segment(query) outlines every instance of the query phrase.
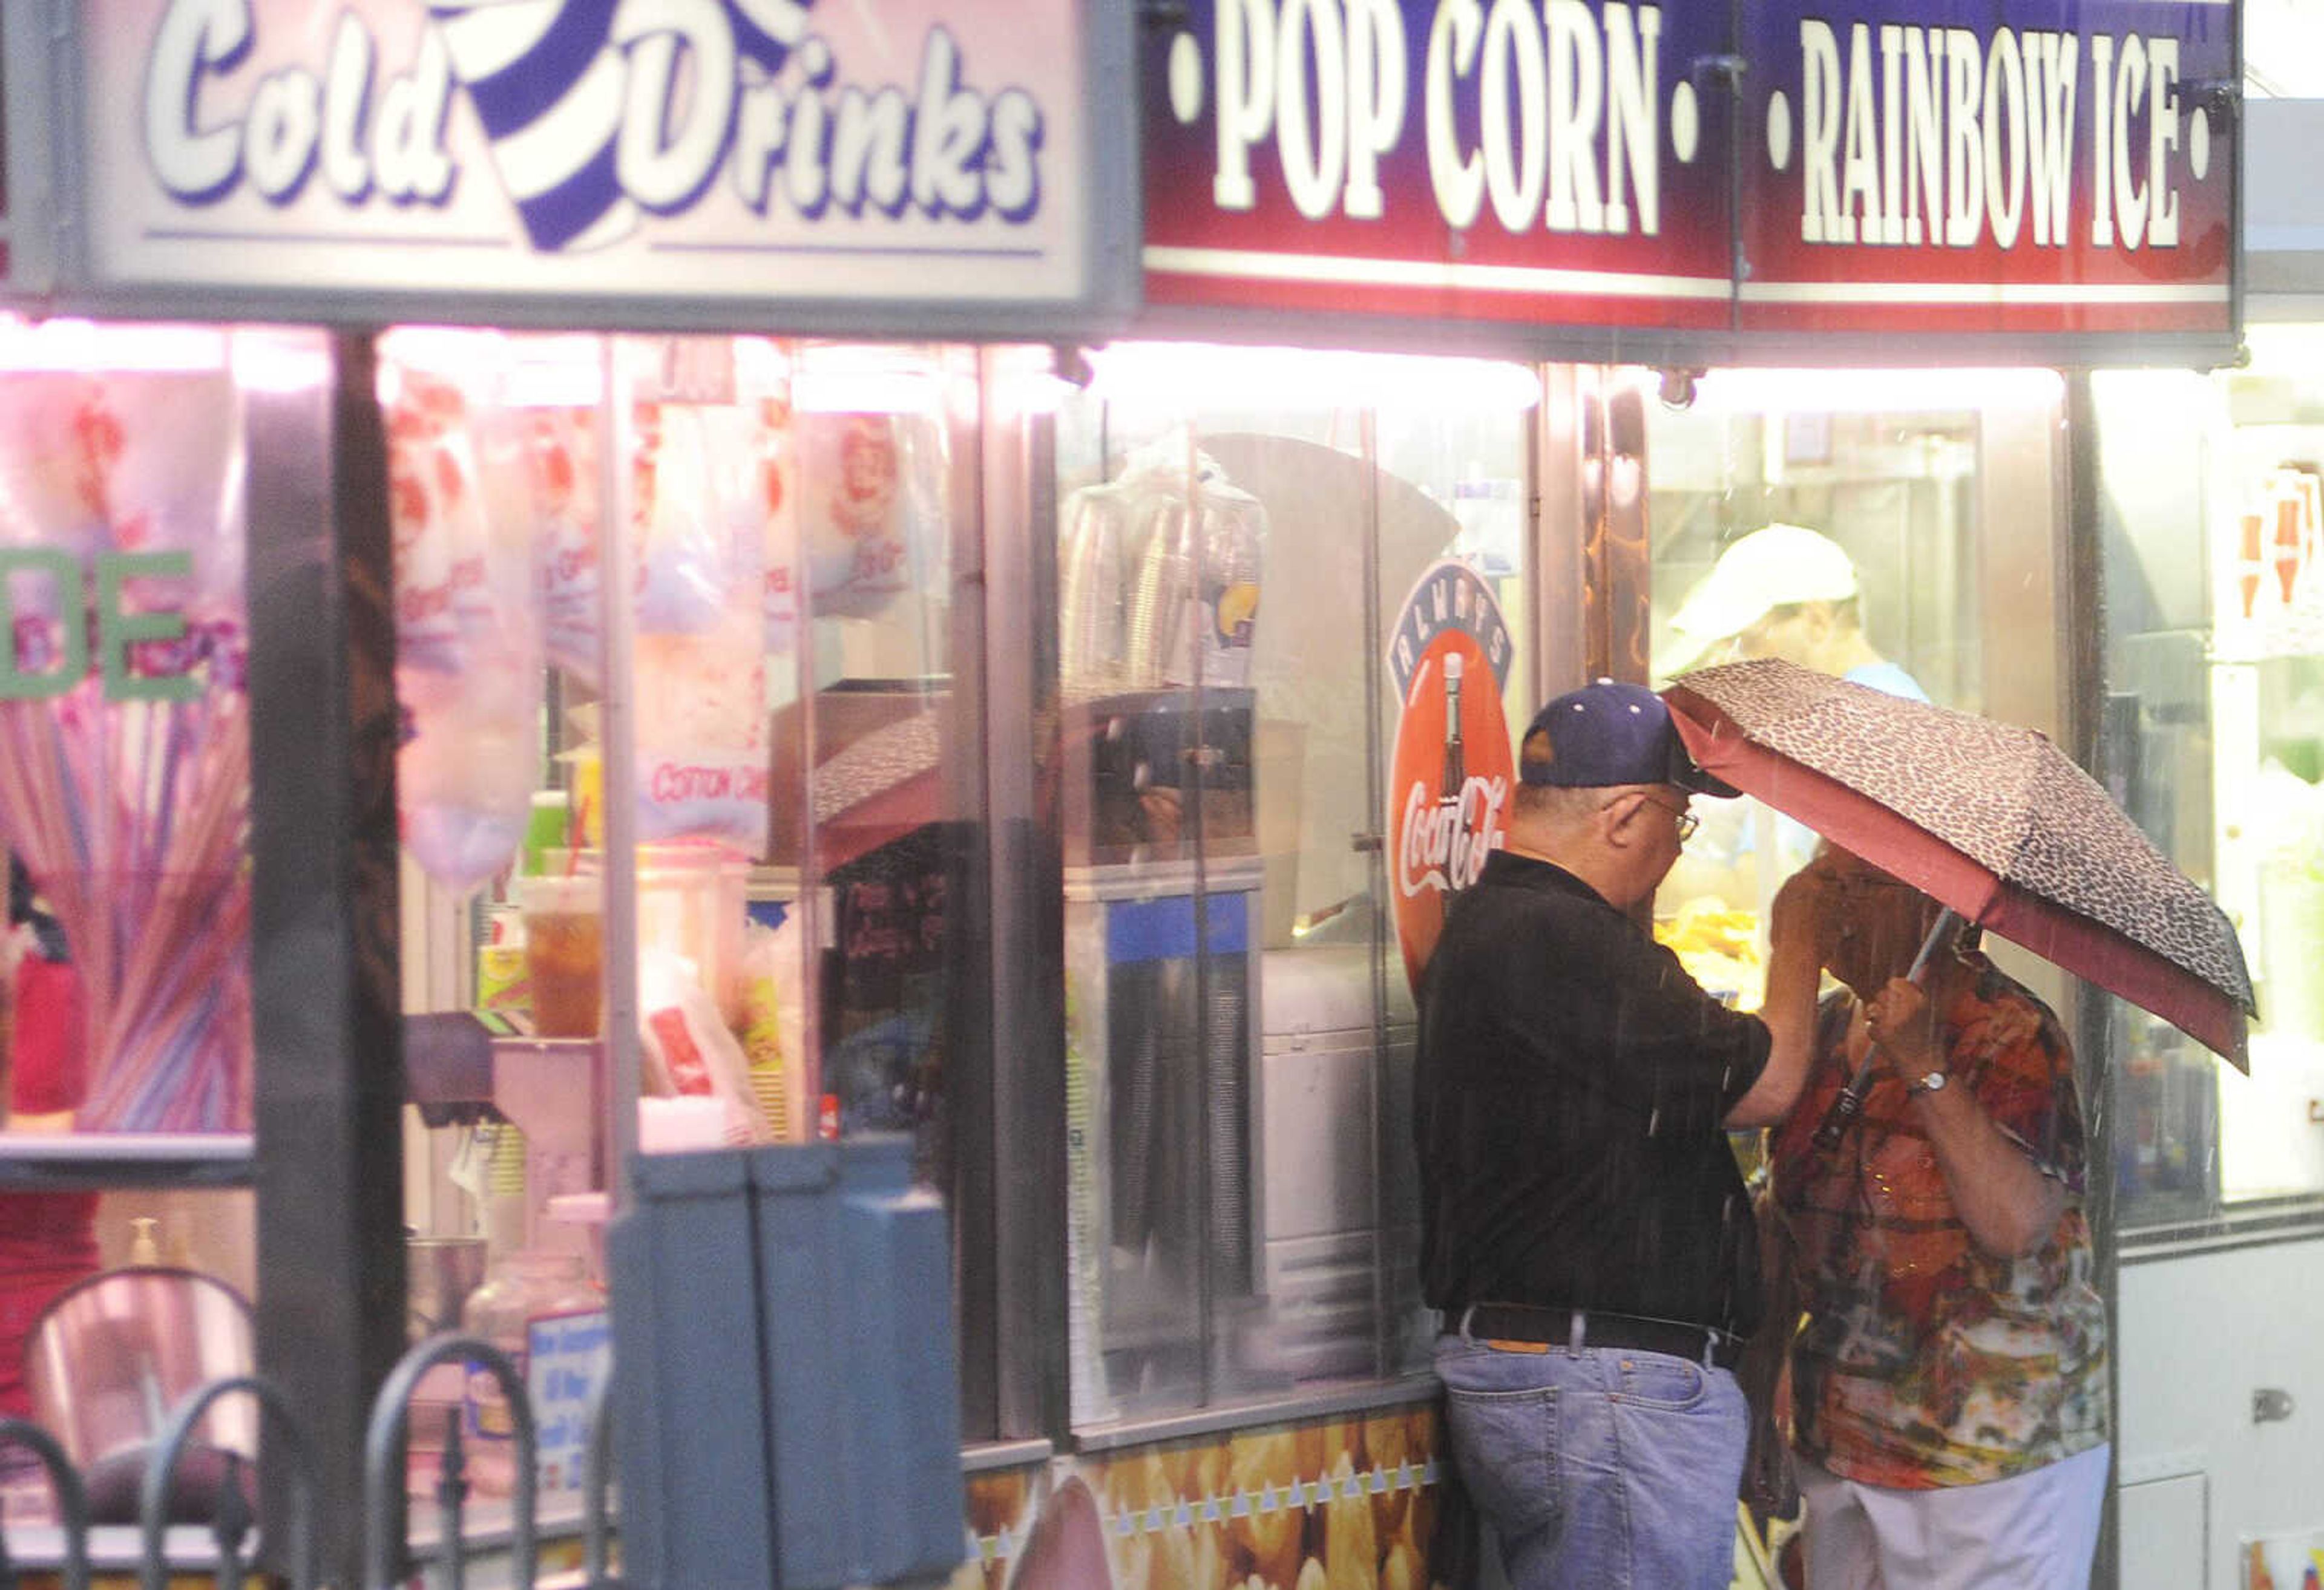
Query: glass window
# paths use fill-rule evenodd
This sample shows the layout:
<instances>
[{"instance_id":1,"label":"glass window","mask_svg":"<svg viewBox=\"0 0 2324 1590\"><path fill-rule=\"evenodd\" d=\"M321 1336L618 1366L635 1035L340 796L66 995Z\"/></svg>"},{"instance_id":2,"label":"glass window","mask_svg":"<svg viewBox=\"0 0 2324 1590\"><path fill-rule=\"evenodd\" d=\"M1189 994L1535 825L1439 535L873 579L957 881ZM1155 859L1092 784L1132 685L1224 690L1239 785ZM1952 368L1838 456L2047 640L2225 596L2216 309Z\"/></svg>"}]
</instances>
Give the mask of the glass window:
<instances>
[{"instance_id":1,"label":"glass window","mask_svg":"<svg viewBox=\"0 0 2324 1590\"><path fill-rule=\"evenodd\" d=\"M416 1064L406 1206L415 1232L414 1330L458 1319L480 1279L559 1285L542 1255L572 1255L595 1277L612 1142L604 1016L608 943L635 942L641 1147L654 1150L907 1133L922 1184L953 1193L952 1089L990 1086L985 963L972 924L982 912L981 730L954 685L982 669L981 630L969 621L982 524L975 471L982 387L977 350L727 337L530 336L399 327L381 343L395 555L406 998ZM635 920L605 919L608 800L620 801L635 844ZM989 1300L990 1238L960 1250L960 1295ZM631 765L606 768L610 705L628 703ZM628 527L631 573L608 572L604 527L613 515ZM626 602L627 657L608 643L606 579ZM503 1319L508 1290L485 1281L486 1313ZM962 1325L990 1350L991 1323Z\"/></svg>"},{"instance_id":2,"label":"glass window","mask_svg":"<svg viewBox=\"0 0 2324 1590\"><path fill-rule=\"evenodd\" d=\"M2047 730L2059 721L2061 663L2053 607L2061 461L2052 449L2063 386L2051 372L1714 372L1685 408L1656 401L1651 376L1638 374L1647 398L1655 667L1657 684L1692 666L1766 655ZM1776 888L1813 850L1813 833L1748 797L1693 804L1703 823L1656 898L1658 928L1708 987L1755 1002L1762 987L1766 913ZM1987 945L2055 1006L2062 997L2062 980L2031 957ZM1753 537L1770 524L1799 527L1775 538Z\"/></svg>"},{"instance_id":3,"label":"glass window","mask_svg":"<svg viewBox=\"0 0 2324 1590\"><path fill-rule=\"evenodd\" d=\"M248 632L245 593L247 424L254 394L320 386L328 367L315 336L272 329L25 322L0 317L0 821L11 884L7 924L0 935L0 1158L32 1138L85 1134L75 1157L103 1163L130 1134L247 1134L253 1126ZM113 1265L161 1263L201 1271L251 1296L256 1263L249 1193L153 1187L147 1165L135 1190L0 1191L0 1264L10 1275L0 1322L0 1412L48 1425L85 1469L100 1457L73 1388L58 1383L54 1301ZM45 1480L23 1451L0 1457L0 1510L49 1506ZM205 1438L250 1451L249 1420L235 1409L208 1421ZM277 440L319 448L313 434Z\"/></svg>"},{"instance_id":4,"label":"glass window","mask_svg":"<svg viewBox=\"0 0 2324 1590\"><path fill-rule=\"evenodd\" d=\"M0 324L0 590L10 647L0 661L0 832L6 835L12 883L5 963L15 1000L10 1129L176 1132L247 1131L252 1124L249 956L247 630L244 578L244 393L301 349L298 337L259 331L54 322L37 327Z\"/></svg>"},{"instance_id":5,"label":"glass window","mask_svg":"<svg viewBox=\"0 0 2324 1590\"><path fill-rule=\"evenodd\" d=\"M1101 349L1093 384L1058 415L1060 643L1064 743L1073 1418L1080 1426L1257 1396L1323 1378L1396 1374L1424 1364L1428 1328L1416 1294L1417 1209L1408 1116L1412 1004L1393 921L1394 824L1388 761L1401 709L1386 652L1406 595L1440 560L1457 559L1499 598L1511 636L1521 636L1529 570L1528 414L1540 388L1526 371L1486 364L1173 345ZM1512 712L1530 685L1524 661L1505 646L1491 704ZM1425 795L1432 812L1440 795L1433 762Z\"/></svg>"},{"instance_id":6,"label":"glass window","mask_svg":"<svg viewBox=\"0 0 2324 1590\"><path fill-rule=\"evenodd\" d=\"M2317 1144L2310 1103L2324 1085L2324 567L2319 565L2319 480L2324 480L2324 383L2314 373L2324 338L2314 326L2260 326L2250 328L2251 364L2213 376L2159 372L2098 372L2092 377L2102 486L2108 755L2146 831L2186 871L2209 886L2238 930L2258 1000L2247 1076L2226 1076L2209 1052L2165 1025L2132 1011L2114 1081L2119 1126L2116 1172L2124 1225L2149 1225L2324 1191L2324 1153Z\"/></svg>"}]
</instances>

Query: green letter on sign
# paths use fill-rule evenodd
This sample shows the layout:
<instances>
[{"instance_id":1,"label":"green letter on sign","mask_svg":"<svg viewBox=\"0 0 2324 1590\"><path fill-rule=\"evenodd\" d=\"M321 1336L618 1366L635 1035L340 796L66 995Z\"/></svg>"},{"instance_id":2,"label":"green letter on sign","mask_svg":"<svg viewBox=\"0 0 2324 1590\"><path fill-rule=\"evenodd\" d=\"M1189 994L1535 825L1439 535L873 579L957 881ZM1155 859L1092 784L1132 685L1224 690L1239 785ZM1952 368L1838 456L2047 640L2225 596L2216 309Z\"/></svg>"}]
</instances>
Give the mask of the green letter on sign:
<instances>
[{"instance_id":1,"label":"green letter on sign","mask_svg":"<svg viewBox=\"0 0 2324 1590\"><path fill-rule=\"evenodd\" d=\"M143 575L185 578L192 574L192 559L187 551L167 553L101 555L97 563L97 613L105 694L108 700L190 701L200 694L198 681L186 676L136 676L128 672L127 648L134 643L176 640L185 635L184 615L177 612L129 614L122 610L122 587L127 579Z\"/></svg>"},{"instance_id":2,"label":"green letter on sign","mask_svg":"<svg viewBox=\"0 0 2324 1590\"><path fill-rule=\"evenodd\" d=\"M33 547L0 550L0 699L38 699L57 696L70 689L87 672L88 656L80 569L72 556L56 549ZM45 574L55 593L61 655L52 671L26 674L17 667L16 648L15 576L20 573Z\"/></svg>"}]
</instances>

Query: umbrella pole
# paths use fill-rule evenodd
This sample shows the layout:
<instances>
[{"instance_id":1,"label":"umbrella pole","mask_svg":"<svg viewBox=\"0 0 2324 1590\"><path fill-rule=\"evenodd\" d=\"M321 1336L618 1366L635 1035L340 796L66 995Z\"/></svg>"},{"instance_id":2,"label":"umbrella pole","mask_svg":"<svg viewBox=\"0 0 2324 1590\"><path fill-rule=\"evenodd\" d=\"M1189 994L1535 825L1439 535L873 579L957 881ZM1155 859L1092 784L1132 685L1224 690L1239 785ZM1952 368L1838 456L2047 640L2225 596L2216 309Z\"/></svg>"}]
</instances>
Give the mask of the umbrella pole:
<instances>
[{"instance_id":1,"label":"umbrella pole","mask_svg":"<svg viewBox=\"0 0 2324 1590\"><path fill-rule=\"evenodd\" d=\"M1861 1111L1879 1048L1877 1042L1867 1050L1865 1060L1833 1101L1812 1139L1817 1147L1827 1150L1835 1146ZM1950 906L1942 911L1931 927L1910 968L1907 979L1918 986L1937 946L1959 929L1962 918Z\"/></svg>"}]
</instances>

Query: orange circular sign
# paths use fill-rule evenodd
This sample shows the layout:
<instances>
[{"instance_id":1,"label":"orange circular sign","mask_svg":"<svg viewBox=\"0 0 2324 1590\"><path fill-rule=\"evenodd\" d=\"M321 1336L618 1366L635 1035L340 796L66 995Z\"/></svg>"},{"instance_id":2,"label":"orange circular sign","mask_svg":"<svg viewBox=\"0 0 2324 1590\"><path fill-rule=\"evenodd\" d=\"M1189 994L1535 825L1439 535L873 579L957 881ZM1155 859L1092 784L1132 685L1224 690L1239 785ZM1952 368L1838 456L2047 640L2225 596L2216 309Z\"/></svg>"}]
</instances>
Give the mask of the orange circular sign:
<instances>
[{"instance_id":1,"label":"orange circular sign","mask_svg":"<svg viewBox=\"0 0 2324 1590\"><path fill-rule=\"evenodd\" d=\"M1489 586L1465 563L1447 559L1432 565L1412 589L1389 639L1388 663L1401 702L1388 782L1387 858L1392 908L1407 973L1416 990L1437 937L1449 896L1477 880L1488 853L1505 841L1507 811L1516 772L1501 696L1512 655L1510 634Z\"/></svg>"}]
</instances>

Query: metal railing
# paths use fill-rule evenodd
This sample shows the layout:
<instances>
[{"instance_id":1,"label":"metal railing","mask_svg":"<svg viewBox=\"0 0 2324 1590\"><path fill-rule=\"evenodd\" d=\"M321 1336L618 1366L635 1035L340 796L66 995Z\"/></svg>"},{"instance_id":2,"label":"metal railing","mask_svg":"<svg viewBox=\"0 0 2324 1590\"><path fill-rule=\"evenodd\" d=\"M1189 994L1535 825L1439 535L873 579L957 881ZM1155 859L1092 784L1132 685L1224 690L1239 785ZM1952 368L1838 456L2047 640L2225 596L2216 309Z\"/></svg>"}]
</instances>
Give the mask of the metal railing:
<instances>
[{"instance_id":1,"label":"metal railing","mask_svg":"<svg viewBox=\"0 0 2324 1590\"><path fill-rule=\"evenodd\" d=\"M364 1447L363 1590L399 1590L417 1573L435 1590L464 1590L470 1564L503 1556L515 1590L532 1590L538 1572L538 1432L525 1379L507 1356L479 1337L447 1333L421 1341L400 1358L374 1401ZM291 1590L316 1590L316 1470L311 1442L280 1389L258 1376L238 1376L205 1383L173 1410L143 1468L139 1493L136 1562L142 1590L159 1590L189 1574L210 1573L217 1590L241 1590L264 1549L270 1572ZM447 1363L492 1377L511 1410L513 1470L508 1542L482 1549L468 1536L469 1463L459 1411L451 1416L434 1493L441 1530L431 1549L416 1553L410 1535L407 1483L412 1396L429 1370ZM211 1404L238 1395L256 1399L270 1465L281 1463L291 1477L279 1552L263 1541L244 1480L246 1459L228 1450L208 1521L208 1549L171 1549L165 1533L179 1469ZM94 1523L87 1483L58 1439L36 1423L0 1419L0 1448L30 1451L48 1476L61 1546L42 1558L38 1572L57 1576L61 1590L89 1590ZM601 1378L590 1402L581 1483L585 1558L582 1575L588 1590L623 1590L611 1567L610 1375ZM0 1590L17 1590L23 1573L0 1520Z\"/></svg>"}]
</instances>

